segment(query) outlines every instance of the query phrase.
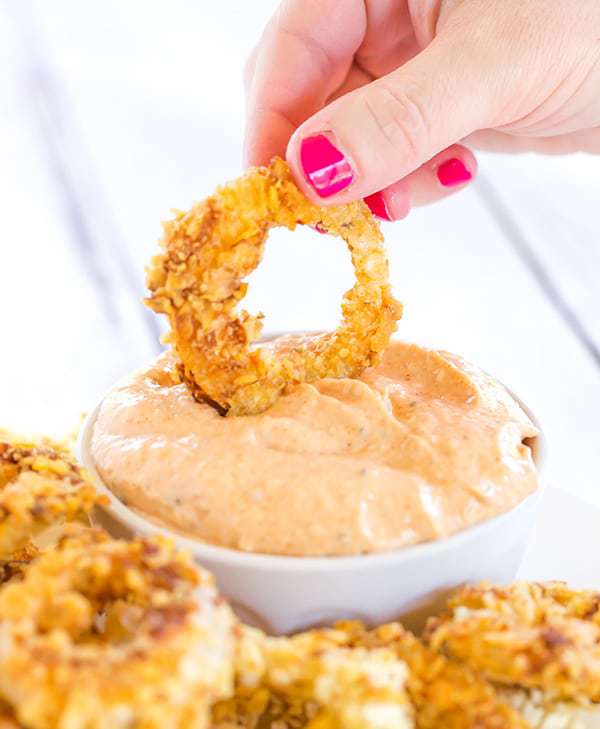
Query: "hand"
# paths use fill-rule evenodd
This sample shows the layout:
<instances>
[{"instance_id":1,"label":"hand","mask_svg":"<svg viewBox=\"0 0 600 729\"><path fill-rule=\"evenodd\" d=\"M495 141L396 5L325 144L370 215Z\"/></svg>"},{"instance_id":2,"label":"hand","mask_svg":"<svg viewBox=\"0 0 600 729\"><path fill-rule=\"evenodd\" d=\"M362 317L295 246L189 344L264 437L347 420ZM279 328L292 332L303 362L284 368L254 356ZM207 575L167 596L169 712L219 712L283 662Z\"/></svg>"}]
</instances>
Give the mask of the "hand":
<instances>
[{"instance_id":1,"label":"hand","mask_svg":"<svg viewBox=\"0 0 600 729\"><path fill-rule=\"evenodd\" d=\"M275 154L285 155L299 184L310 199L321 204L341 203L365 197L373 211L384 219L401 219L413 205L428 203L464 186L476 173L476 159L461 141L493 151L600 152L600 2L596 0L284 0L247 64L246 81L248 114L245 149L248 164L265 164Z\"/></svg>"}]
</instances>

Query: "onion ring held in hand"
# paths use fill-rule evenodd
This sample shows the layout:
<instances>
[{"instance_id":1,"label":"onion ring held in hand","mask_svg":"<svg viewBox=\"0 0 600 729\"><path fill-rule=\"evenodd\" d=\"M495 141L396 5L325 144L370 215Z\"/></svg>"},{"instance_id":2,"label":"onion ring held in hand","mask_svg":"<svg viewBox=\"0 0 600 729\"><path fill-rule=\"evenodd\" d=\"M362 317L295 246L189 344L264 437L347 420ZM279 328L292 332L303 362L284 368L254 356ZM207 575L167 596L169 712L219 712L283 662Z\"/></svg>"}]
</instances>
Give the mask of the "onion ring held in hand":
<instances>
[{"instance_id":1,"label":"onion ring held in hand","mask_svg":"<svg viewBox=\"0 0 600 729\"><path fill-rule=\"evenodd\" d=\"M204 729L210 704L231 691L233 618L229 608L218 595L211 575L196 567L190 557L174 550L170 543L160 538L119 541L91 532L65 539L60 547L39 557L27 570L22 581L6 585L0 592L0 693L14 707L19 720L30 729L67 726L76 729L129 729L134 726L149 729Z\"/></svg>"},{"instance_id":2,"label":"onion ring held in hand","mask_svg":"<svg viewBox=\"0 0 600 729\"><path fill-rule=\"evenodd\" d=\"M258 413L268 408L289 385L330 377L353 377L378 361L401 315L401 306L392 296L388 282L388 266L380 230L364 202L358 202L336 207L320 207L308 201L296 186L285 161L275 157L269 167L250 169L244 176L220 188L214 194L166 223L162 245L165 251L154 258L146 276L150 294L146 302L154 311L168 315L172 329L170 337L180 361L180 373L197 400L209 401L223 411L238 415ZM270 227L295 228L297 224L308 225L342 238L350 250L356 277L355 286L344 296L342 324L335 332L312 336L298 347L253 348L261 330L261 317L234 310L248 287L243 281L259 264Z\"/></svg>"}]
</instances>

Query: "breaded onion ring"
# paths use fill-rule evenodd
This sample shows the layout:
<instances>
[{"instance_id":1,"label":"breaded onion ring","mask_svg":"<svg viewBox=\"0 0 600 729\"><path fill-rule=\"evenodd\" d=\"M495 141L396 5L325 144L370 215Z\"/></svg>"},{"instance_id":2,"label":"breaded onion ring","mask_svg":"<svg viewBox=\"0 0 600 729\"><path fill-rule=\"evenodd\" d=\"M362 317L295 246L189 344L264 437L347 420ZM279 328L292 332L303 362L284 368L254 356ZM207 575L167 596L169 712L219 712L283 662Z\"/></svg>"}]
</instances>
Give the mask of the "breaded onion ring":
<instances>
[{"instance_id":1,"label":"breaded onion ring","mask_svg":"<svg viewBox=\"0 0 600 729\"><path fill-rule=\"evenodd\" d=\"M212 576L196 567L192 560L161 539L138 539L128 542L104 538L100 533L88 532L81 538L68 538L55 550L44 554L29 567L22 581L9 583L0 592L0 692L15 710L18 720L30 729L65 727L72 729L201 729L206 726L209 704L230 692L232 666L233 620L230 610L217 594Z\"/></svg>"},{"instance_id":2,"label":"breaded onion ring","mask_svg":"<svg viewBox=\"0 0 600 729\"><path fill-rule=\"evenodd\" d=\"M365 728L385 726L386 715L392 726L403 726L386 707L405 708L407 718L414 712L414 726L419 729L526 729L530 725L498 695L493 686L466 667L449 660L426 646L398 623L390 623L368 631L359 621L339 622L333 629L315 630L289 638L268 639L259 632L245 628L238 652L236 689L234 697L213 707L213 729L269 729L286 725L294 728L337 729L351 726ZM338 665L361 665L366 669L375 656L385 656L390 665L404 666L406 678L403 694L387 697L379 702L364 676L348 672L331 696L319 696L313 686L328 685L329 675L325 662L316 674L311 672L307 658L334 655ZM358 684L363 712L352 710L349 715L355 719L348 721L348 712L353 704ZM371 703L379 703L380 722L363 710ZM306 676L307 672L313 682L284 680L286 676Z\"/></svg>"},{"instance_id":3,"label":"breaded onion ring","mask_svg":"<svg viewBox=\"0 0 600 729\"><path fill-rule=\"evenodd\" d=\"M397 658L405 662L408 668L407 691L415 710L415 726L420 729L525 729L529 726L519 713L508 705L489 682L478 676L467 667L454 662L433 650L398 623L384 624L372 630L365 630L361 623L352 621L338 624L336 628L344 633L347 646L371 649L385 648L394 652Z\"/></svg>"},{"instance_id":4,"label":"breaded onion ring","mask_svg":"<svg viewBox=\"0 0 600 729\"><path fill-rule=\"evenodd\" d=\"M377 362L401 316L401 305L392 297L388 281L388 266L380 229L364 203L358 202L336 207L320 207L307 200L296 186L286 163L276 157L268 167L251 169L244 176L217 189L216 193L164 224L163 252L153 259L146 276L150 295L146 302L154 311L168 315L172 329L170 337L180 361L180 372L196 399L213 402L221 411L237 415L258 413L268 408L289 385L330 377L353 377ZM343 321L335 332L314 336L300 346L279 350L252 347L261 333L261 317L234 310L248 289L243 280L260 262L269 228L279 227L295 228L297 224L309 225L342 238L350 250L357 284L346 294L342 305Z\"/></svg>"},{"instance_id":5,"label":"breaded onion ring","mask_svg":"<svg viewBox=\"0 0 600 729\"><path fill-rule=\"evenodd\" d=\"M281 721L287 721L292 726L306 726L318 729L413 729L412 709L405 690L407 666L388 650L344 646L342 634L331 630L314 630L287 638L273 638L243 626L236 659L236 691L234 697L213 707L213 729L224 729L235 726L247 728L281 726Z\"/></svg>"},{"instance_id":6,"label":"breaded onion ring","mask_svg":"<svg viewBox=\"0 0 600 729\"><path fill-rule=\"evenodd\" d=\"M498 684L547 691L549 698L600 701L600 593L592 591L576 591L559 582L541 583L518 582L507 587L484 585L463 587L448 603L448 610L439 617L430 619L425 635L432 646L463 662Z\"/></svg>"},{"instance_id":7,"label":"breaded onion ring","mask_svg":"<svg viewBox=\"0 0 600 729\"><path fill-rule=\"evenodd\" d=\"M0 581L5 581L21 571L26 564L38 554L39 548L33 540L51 527L78 521L89 523L88 517L94 506L105 501L88 481L85 473L60 445L46 443L42 445L4 440L0 444Z\"/></svg>"}]
</instances>

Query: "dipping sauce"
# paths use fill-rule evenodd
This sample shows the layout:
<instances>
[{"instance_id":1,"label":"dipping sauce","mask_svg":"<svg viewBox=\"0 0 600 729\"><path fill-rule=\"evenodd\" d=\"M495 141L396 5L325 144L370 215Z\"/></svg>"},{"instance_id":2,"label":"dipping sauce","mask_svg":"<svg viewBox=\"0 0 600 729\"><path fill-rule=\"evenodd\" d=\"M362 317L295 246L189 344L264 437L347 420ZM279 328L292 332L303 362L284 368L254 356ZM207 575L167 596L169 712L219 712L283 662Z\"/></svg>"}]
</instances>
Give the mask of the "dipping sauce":
<instances>
[{"instance_id":1,"label":"dipping sauce","mask_svg":"<svg viewBox=\"0 0 600 729\"><path fill-rule=\"evenodd\" d=\"M92 454L101 478L129 507L161 525L212 544L249 552L300 556L347 555L385 551L444 537L511 509L538 488L537 474L527 440L536 437L537 429L501 384L457 356L397 341L390 344L380 364L365 371L359 379L327 379L297 386L267 411L255 416L222 417L209 405L196 402L183 384L176 384L171 374L174 364L170 354L161 355L154 365L120 382L104 400L93 433Z\"/></svg>"}]
</instances>

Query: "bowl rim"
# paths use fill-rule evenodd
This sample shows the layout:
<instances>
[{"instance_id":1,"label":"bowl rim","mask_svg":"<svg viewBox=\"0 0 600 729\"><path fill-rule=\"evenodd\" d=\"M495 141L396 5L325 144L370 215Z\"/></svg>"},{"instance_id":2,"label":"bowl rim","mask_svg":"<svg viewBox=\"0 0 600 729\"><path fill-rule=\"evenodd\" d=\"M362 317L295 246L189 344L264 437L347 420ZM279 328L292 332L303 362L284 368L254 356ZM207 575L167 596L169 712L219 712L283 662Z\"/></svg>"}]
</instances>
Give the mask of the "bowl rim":
<instances>
[{"instance_id":1,"label":"bowl rim","mask_svg":"<svg viewBox=\"0 0 600 729\"><path fill-rule=\"evenodd\" d=\"M308 556L279 555L246 552L210 544L170 528L161 526L125 505L109 488L100 477L92 457L90 445L94 426L104 399L86 416L80 431L77 443L77 454L95 486L109 501L108 511L112 517L135 533L146 535L159 534L170 538L202 560L257 570L284 570L289 572L342 571L409 562L426 556L433 557L444 551L456 548L476 538L484 532L513 519L515 515L531 506L541 495L544 483L541 478L537 489L511 509L496 516L462 530L450 536L389 551L356 555ZM546 448L544 435L538 420L531 411L513 391L504 385L508 392L517 402L538 430L532 455L539 475L542 471L545 461Z\"/></svg>"}]
</instances>

